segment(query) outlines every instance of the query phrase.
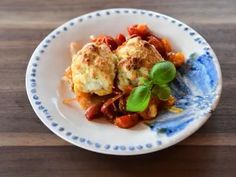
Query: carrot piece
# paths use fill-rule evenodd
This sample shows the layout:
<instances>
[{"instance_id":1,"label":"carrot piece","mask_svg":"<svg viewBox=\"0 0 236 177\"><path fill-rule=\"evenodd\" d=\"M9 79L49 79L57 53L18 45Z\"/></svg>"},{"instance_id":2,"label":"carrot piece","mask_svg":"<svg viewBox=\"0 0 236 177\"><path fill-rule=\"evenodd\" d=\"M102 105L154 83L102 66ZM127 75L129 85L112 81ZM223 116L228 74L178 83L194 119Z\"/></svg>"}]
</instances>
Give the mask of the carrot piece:
<instances>
[{"instance_id":1,"label":"carrot piece","mask_svg":"<svg viewBox=\"0 0 236 177\"><path fill-rule=\"evenodd\" d=\"M63 100L63 104L70 104L78 99L74 98L67 98Z\"/></svg>"}]
</instances>

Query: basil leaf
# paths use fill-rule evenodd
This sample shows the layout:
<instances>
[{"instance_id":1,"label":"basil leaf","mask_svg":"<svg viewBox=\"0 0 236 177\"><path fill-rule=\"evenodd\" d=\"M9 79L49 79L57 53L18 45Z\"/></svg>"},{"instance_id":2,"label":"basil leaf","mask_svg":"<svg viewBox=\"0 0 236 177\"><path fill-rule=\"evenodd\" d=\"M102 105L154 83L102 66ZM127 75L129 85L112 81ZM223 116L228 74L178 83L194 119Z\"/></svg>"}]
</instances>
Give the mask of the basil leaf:
<instances>
[{"instance_id":1,"label":"basil leaf","mask_svg":"<svg viewBox=\"0 0 236 177\"><path fill-rule=\"evenodd\" d=\"M152 90L152 94L157 96L159 99L164 101L168 100L169 96L170 98L171 92L171 91L169 87L167 86L169 85L163 85L161 86L155 85Z\"/></svg>"},{"instance_id":2,"label":"basil leaf","mask_svg":"<svg viewBox=\"0 0 236 177\"><path fill-rule=\"evenodd\" d=\"M146 78L145 77L141 77L139 80L139 85L148 85L148 84L150 81Z\"/></svg>"},{"instance_id":3,"label":"basil leaf","mask_svg":"<svg viewBox=\"0 0 236 177\"><path fill-rule=\"evenodd\" d=\"M168 83L174 79L176 74L176 70L175 65L168 61L163 61L154 65L152 69L151 68L150 77L152 79L155 84L162 85Z\"/></svg>"},{"instance_id":4,"label":"basil leaf","mask_svg":"<svg viewBox=\"0 0 236 177\"><path fill-rule=\"evenodd\" d=\"M171 91L169 87L167 86L165 87L159 87L159 91L157 95L160 100L164 100L164 101L168 100L169 96L170 98L171 92Z\"/></svg>"},{"instance_id":5,"label":"basil leaf","mask_svg":"<svg viewBox=\"0 0 236 177\"><path fill-rule=\"evenodd\" d=\"M137 87L133 89L127 100L127 102L126 107L127 111L136 112L140 112L144 111L147 107L149 103L151 96L151 91L150 86L143 85L138 87Z\"/></svg>"}]
</instances>

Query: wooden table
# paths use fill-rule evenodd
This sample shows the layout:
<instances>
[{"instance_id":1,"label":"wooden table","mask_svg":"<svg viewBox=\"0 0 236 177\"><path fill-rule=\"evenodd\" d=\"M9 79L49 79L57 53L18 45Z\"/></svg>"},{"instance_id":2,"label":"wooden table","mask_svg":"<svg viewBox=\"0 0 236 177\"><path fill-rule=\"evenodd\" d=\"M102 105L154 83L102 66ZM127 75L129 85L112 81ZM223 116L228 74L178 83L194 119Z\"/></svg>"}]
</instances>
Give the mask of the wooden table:
<instances>
[{"instance_id":1,"label":"wooden table","mask_svg":"<svg viewBox=\"0 0 236 177\"><path fill-rule=\"evenodd\" d=\"M236 68L236 0L231 0L196 0L185 1L181 0L157 1L150 0L144 1L138 0L134 1L82 0L78 1L72 0L42 0L38 1L22 0L0 0L0 7L0 113L0 177L7 177L86 177L98 176L103 177L115 177L161 176L182 177L186 176L215 177L236 177L236 171ZM72 18L94 10L114 7L130 7L147 9L161 12L177 18L193 27L205 37L214 49L219 59L223 73L223 92L219 106L210 119L202 128L189 138L175 146L158 152L139 156L123 157L103 155L87 151L68 144L49 131L41 122L33 111L26 96L24 79L27 64L34 49L43 38L54 28Z\"/></svg>"}]
</instances>

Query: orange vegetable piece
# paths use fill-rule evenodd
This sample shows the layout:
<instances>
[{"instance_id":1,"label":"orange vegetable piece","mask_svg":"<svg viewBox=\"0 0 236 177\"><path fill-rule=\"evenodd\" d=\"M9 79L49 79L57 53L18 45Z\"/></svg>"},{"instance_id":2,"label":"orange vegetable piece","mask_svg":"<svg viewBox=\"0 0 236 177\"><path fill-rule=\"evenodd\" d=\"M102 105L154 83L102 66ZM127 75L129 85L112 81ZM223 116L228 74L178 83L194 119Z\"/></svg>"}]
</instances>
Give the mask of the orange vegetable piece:
<instances>
[{"instance_id":1,"label":"orange vegetable piece","mask_svg":"<svg viewBox=\"0 0 236 177\"><path fill-rule=\"evenodd\" d=\"M171 62L177 67L179 67L184 64L185 60L184 54L181 52L175 52L177 53L172 52L168 54L168 58L167 59Z\"/></svg>"},{"instance_id":2,"label":"orange vegetable piece","mask_svg":"<svg viewBox=\"0 0 236 177\"><path fill-rule=\"evenodd\" d=\"M63 100L63 104L70 104L78 99L74 98L67 98Z\"/></svg>"},{"instance_id":3,"label":"orange vegetable piece","mask_svg":"<svg viewBox=\"0 0 236 177\"><path fill-rule=\"evenodd\" d=\"M150 34L150 30L146 24L138 24L134 25L128 27L128 32L130 36L132 35L136 35L142 37L144 37Z\"/></svg>"},{"instance_id":4,"label":"orange vegetable piece","mask_svg":"<svg viewBox=\"0 0 236 177\"><path fill-rule=\"evenodd\" d=\"M125 36L122 34L118 34L115 39L116 42L118 46L123 44L126 40Z\"/></svg>"},{"instance_id":5,"label":"orange vegetable piece","mask_svg":"<svg viewBox=\"0 0 236 177\"><path fill-rule=\"evenodd\" d=\"M111 50L115 50L117 48L117 44L115 40L111 37L109 36L105 36L105 42Z\"/></svg>"},{"instance_id":6,"label":"orange vegetable piece","mask_svg":"<svg viewBox=\"0 0 236 177\"><path fill-rule=\"evenodd\" d=\"M121 128L128 128L132 127L137 124L139 119L139 115L136 113L132 114L130 114L118 117L115 118L114 123L116 125Z\"/></svg>"},{"instance_id":7,"label":"orange vegetable piece","mask_svg":"<svg viewBox=\"0 0 236 177\"><path fill-rule=\"evenodd\" d=\"M90 36L90 40L93 42L103 43L107 44L107 45L111 50L115 50L117 48L117 44L116 42L111 36L99 35L98 37Z\"/></svg>"},{"instance_id":8,"label":"orange vegetable piece","mask_svg":"<svg viewBox=\"0 0 236 177\"><path fill-rule=\"evenodd\" d=\"M148 42L153 45L156 49L161 55L163 58L166 58L166 55L165 48L161 40L162 39L157 38L159 37L153 36L148 36L147 39Z\"/></svg>"},{"instance_id":9,"label":"orange vegetable piece","mask_svg":"<svg viewBox=\"0 0 236 177\"><path fill-rule=\"evenodd\" d=\"M99 103L93 104L86 109L85 114L85 115L88 120L92 120L99 117L102 113L101 112L101 107L103 103L101 102Z\"/></svg>"},{"instance_id":10,"label":"orange vegetable piece","mask_svg":"<svg viewBox=\"0 0 236 177\"><path fill-rule=\"evenodd\" d=\"M164 38L160 40L162 41L166 54L167 53L168 53L172 51L172 48L170 43L168 39Z\"/></svg>"},{"instance_id":11,"label":"orange vegetable piece","mask_svg":"<svg viewBox=\"0 0 236 177\"><path fill-rule=\"evenodd\" d=\"M150 33L150 31L147 25L145 24L138 24L137 27L137 29L141 34L146 35Z\"/></svg>"},{"instance_id":12,"label":"orange vegetable piece","mask_svg":"<svg viewBox=\"0 0 236 177\"><path fill-rule=\"evenodd\" d=\"M89 93L77 92L76 98L79 103L81 108L83 109L87 109L88 107L92 105L91 96Z\"/></svg>"},{"instance_id":13,"label":"orange vegetable piece","mask_svg":"<svg viewBox=\"0 0 236 177\"><path fill-rule=\"evenodd\" d=\"M156 117L158 113L158 108L160 103L159 103L158 99L157 99L154 97L152 97L151 101L150 101L148 106L147 109L142 112L139 112L139 114L144 120L148 120L152 119Z\"/></svg>"},{"instance_id":14,"label":"orange vegetable piece","mask_svg":"<svg viewBox=\"0 0 236 177\"><path fill-rule=\"evenodd\" d=\"M175 104L175 98L172 96L170 96L167 101L162 101L162 105L160 105L166 108L169 108Z\"/></svg>"}]
</instances>

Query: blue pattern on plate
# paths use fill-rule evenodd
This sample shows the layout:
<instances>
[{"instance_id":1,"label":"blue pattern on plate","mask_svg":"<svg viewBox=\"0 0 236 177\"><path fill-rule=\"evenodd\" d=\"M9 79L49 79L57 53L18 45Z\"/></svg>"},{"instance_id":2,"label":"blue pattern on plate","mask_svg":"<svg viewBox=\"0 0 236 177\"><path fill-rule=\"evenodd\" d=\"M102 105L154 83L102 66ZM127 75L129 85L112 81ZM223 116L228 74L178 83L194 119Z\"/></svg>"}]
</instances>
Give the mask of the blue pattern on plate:
<instances>
[{"instance_id":1,"label":"blue pattern on plate","mask_svg":"<svg viewBox=\"0 0 236 177\"><path fill-rule=\"evenodd\" d=\"M177 98L176 106L185 110L180 114L163 113L158 119L152 122L147 124L154 131L160 133L164 133L168 136L174 135L185 128L189 123L198 118L202 115L206 113L210 112L210 108L214 100L215 96L215 90L218 82L218 78L216 69L211 56L208 54L204 54L198 57L197 54L192 54L186 64L178 70L176 79L172 82L171 86L172 90L172 94ZM161 119L165 116L164 120Z\"/></svg>"},{"instance_id":2,"label":"blue pattern on plate","mask_svg":"<svg viewBox=\"0 0 236 177\"><path fill-rule=\"evenodd\" d=\"M193 118L188 119L186 120L182 120L182 122L179 118L177 119L176 117L176 119L164 121L159 122L159 121L156 122L152 124L150 124L150 126L152 130L157 132L160 133L164 133L168 136L171 136L175 134L176 133L177 133L185 128L189 123L193 121Z\"/></svg>"}]
</instances>

